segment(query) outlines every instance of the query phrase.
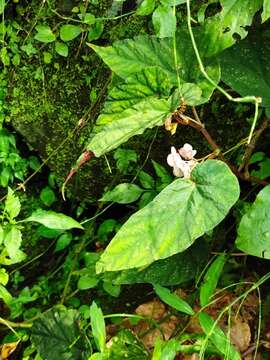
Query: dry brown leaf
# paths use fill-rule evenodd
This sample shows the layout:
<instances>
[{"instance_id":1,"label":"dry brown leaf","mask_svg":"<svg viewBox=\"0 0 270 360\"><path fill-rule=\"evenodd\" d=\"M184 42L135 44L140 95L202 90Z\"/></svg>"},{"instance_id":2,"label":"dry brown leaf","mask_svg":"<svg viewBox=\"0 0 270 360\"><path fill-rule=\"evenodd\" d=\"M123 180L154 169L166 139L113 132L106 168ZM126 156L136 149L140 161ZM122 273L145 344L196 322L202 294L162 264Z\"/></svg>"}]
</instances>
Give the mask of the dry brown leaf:
<instances>
[{"instance_id":1,"label":"dry brown leaf","mask_svg":"<svg viewBox=\"0 0 270 360\"><path fill-rule=\"evenodd\" d=\"M171 135L174 135L176 132L178 124L176 123L172 123L172 118L171 116L169 117L165 120L165 128L166 130L171 132Z\"/></svg>"},{"instance_id":2,"label":"dry brown leaf","mask_svg":"<svg viewBox=\"0 0 270 360\"><path fill-rule=\"evenodd\" d=\"M230 336L232 344L241 352L247 350L250 344L251 338L251 333L250 328L248 323L244 321L240 318L237 318L233 320L230 330Z\"/></svg>"},{"instance_id":3,"label":"dry brown leaf","mask_svg":"<svg viewBox=\"0 0 270 360\"><path fill-rule=\"evenodd\" d=\"M196 353L195 353L191 355L187 354L183 355L181 359L184 360L199 360L199 355Z\"/></svg>"},{"instance_id":4,"label":"dry brown leaf","mask_svg":"<svg viewBox=\"0 0 270 360\"><path fill-rule=\"evenodd\" d=\"M157 328L151 329L150 325L143 321L135 326L133 330L141 340L146 347L149 348L153 348L158 337L168 341L173 334L175 329L178 322L173 316L173 318L159 324L159 328ZM146 334L142 336L141 335L146 332Z\"/></svg>"},{"instance_id":5,"label":"dry brown leaf","mask_svg":"<svg viewBox=\"0 0 270 360\"><path fill-rule=\"evenodd\" d=\"M136 308L135 313L138 315L153 319L157 321L158 320L159 320L165 315L166 309L164 304L158 300L155 300L142 304Z\"/></svg>"},{"instance_id":6,"label":"dry brown leaf","mask_svg":"<svg viewBox=\"0 0 270 360\"><path fill-rule=\"evenodd\" d=\"M5 360L9 358L9 357L16 349L19 342L12 342L14 343L9 343L2 345L1 344L0 351L0 358L1 360Z\"/></svg>"}]
</instances>

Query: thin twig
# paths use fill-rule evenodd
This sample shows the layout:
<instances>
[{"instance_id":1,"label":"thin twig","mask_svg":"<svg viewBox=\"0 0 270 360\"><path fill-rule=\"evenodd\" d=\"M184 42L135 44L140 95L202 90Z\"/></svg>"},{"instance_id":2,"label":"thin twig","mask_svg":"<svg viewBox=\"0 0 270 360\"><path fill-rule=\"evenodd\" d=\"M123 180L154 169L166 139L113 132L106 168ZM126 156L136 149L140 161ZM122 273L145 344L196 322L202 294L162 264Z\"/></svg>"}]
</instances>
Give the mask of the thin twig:
<instances>
[{"instance_id":1,"label":"thin twig","mask_svg":"<svg viewBox=\"0 0 270 360\"><path fill-rule=\"evenodd\" d=\"M195 118L198 123L202 124L202 122L195 107L193 105L192 110Z\"/></svg>"},{"instance_id":2,"label":"thin twig","mask_svg":"<svg viewBox=\"0 0 270 360\"><path fill-rule=\"evenodd\" d=\"M265 118L262 122L260 127L259 128L254 134L253 138L251 139L250 143L247 144L245 152L242 163L241 164L238 169L241 172L244 168L244 173L247 177L249 174L249 162L251 157L259 138L269 125L269 119L267 118Z\"/></svg>"},{"instance_id":3,"label":"thin twig","mask_svg":"<svg viewBox=\"0 0 270 360\"><path fill-rule=\"evenodd\" d=\"M269 184L269 182L252 176L248 174L248 176L240 172L239 171L236 166L232 164L226 159L225 159L224 155L219 147L206 129L204 125L199 123L194 119L188 116L181 114L180 114L174 119L180 124L186 126L190 126L194 128L198 131L201 132L209 144L213 151L212 157L220 157L230 168L235 175L242 180L250 182L259 184L264 186Z\"/></svg>"}]
</instances>

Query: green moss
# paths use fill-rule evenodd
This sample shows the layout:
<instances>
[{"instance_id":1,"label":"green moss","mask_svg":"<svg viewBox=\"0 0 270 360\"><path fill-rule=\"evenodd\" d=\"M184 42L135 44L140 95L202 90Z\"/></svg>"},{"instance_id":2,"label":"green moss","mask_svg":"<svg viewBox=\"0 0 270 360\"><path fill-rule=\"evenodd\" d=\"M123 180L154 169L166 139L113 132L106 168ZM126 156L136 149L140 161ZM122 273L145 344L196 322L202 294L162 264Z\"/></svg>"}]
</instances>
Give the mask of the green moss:
<instances>
[{"instance_id":1,"label":"green moss","mask_svg":"<svg viewBox=\"0 0 270 360\"><path fill-rule=\"evenodd\" d=\"M64 180L73 164L83 150L90 133L99 108L98 107L91 113L85 126L75 131L78 121L88 112L91 105L90 94L92 87L98 93L105 82L104 78L108 77L108 72L93 52L91 57L86 53L82 62L78 64L77 59L69 59L58 67L51 65L41 67L35 63L18 69L13 75L12 84L17 84L11 88L10 105L10 118L15 129L21 133L29 144L39 153L44 160L54 152L64 140L65 144L52 157L48 163L51 168L57 175L60 183ZM100 197L101 185L93 187L94 195ZM92 199L90 189L81 183L80 189L86 188ZM92 178L93 174L89 173L87 182ZM90 73L89 68L95 70Z\"/></svg>"},{"instance_id":2,"label":"green moss","mask_svg":"<svg viewBox=\"0 0 270 360\"><path fill-rule=\"evenodd\" d=\"M114 23L112 27L111 26L109 31L108 31L111 42L127 38L132 38L139 35L146 34L148 29L148 23L149 19L145 17L133 16L129 16L131 17L122 18L118 23Z\"/></svg>"}]
</instances>

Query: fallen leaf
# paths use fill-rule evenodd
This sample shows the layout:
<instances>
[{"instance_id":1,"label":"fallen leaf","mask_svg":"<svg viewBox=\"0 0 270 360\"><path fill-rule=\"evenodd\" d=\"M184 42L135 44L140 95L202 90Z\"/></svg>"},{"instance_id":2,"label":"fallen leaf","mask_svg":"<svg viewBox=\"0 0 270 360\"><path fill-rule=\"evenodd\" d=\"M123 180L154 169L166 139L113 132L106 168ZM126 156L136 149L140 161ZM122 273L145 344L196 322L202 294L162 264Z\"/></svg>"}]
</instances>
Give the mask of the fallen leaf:
<instances>
[{"instance_id":1,"label":"fallen leaf","mask_svg":"<svg viewBox=\"0 0 270 360\"><path fill-rule=\"evenodd\" d=\"M138 315L142 316L156 320L156 321L161 319L164 315L166 311L165 305L161 302L158 300L155 300L142 304L136 308L135 313Z\"/></svg>"},{"instance_id":2,"label":"fallen leaf","mask_svg":"<svg viewBox=\"0 0 270 360\"><path fill-rule=\"evenodd\" d=\"M9 343L2 345L1 344L0 351L0 358L1 360L5 360L9 358L9 357L16 349L19 342L12 342L14 343Z\"/></svg>"},{"instance_id":3,"label":"fallen leaf","mask_svg":"<svg viewBox=\"0 0 270 360\"><path fill-rule=\"evenodd\" d=\"M242 319L241 318L237 318L233 320L230 330L230 336L232 344L241 352L247 350L250 344L251 338L251 333L250 329L249 324Z\"/></svg>"}]
</instances>

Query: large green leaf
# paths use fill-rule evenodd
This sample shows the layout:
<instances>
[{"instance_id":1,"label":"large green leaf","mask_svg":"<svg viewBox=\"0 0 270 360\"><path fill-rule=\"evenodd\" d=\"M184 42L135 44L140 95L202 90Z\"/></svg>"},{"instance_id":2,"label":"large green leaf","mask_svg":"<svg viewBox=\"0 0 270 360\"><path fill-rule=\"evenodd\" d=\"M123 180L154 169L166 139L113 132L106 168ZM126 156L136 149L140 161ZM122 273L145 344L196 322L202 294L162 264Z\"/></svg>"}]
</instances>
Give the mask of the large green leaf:
<instances>
[{"instance_id":1,"label":"large green leaf","mask_svg":"<svg viewBox=\"0 0 270 360\"><path fill-rule=\"evenodd\" d=\"M113 46L105 47L101 47L94 45L91 46L111 69L118 75L124 79L135 73L137 73L146 68L156 66L168 74L171 84L178 87L178 82L177 78L179 74L181 86L186 82L195 84L201 88L202 94L197 104L203 103L207 101L215 88L204 77L199 68L190 39L188 32L184 28L177 32L176 38L177 54L177 63L178 69L176 69L175 63L173 39L171 38L159 39L154 36L139 36L133 39L128 39L115 42ZM220 77L219 67L216 61L204 59L204 49L201 45L200 53L205 65L207 73L218 84ZM200 29L194 29L196 39L199 44L202 41ZM207 50L207 43L204 48Z\"/></svg>"},{"instance_id":2,"label":"large green leaf","mask_svg":"<svg viewBox=\"0 0 270 360\"><path fill-rule=\"evenodd\" d=\"M108 98L107 98L101 115L97 121L97 125L101 125L101 126L122 118L122 113L126 110L130 109L135 105L148 98L152 98L153 97L157 99L168 98L172 87L167 74L156 66L151 68L147 68L135 74L131 74L124 82L117 85L110 90Z\"/></svg>"},{"instance_id":3,"label":"large green leaf","mask_svg":"<svg viewBox=\"0 0 270 360\"><path fill-rule=\"evenodd\" d=\"M91 151L98 157L107 152L117 147L128 140L131 137L143 133L146 128L150 128L162 124L171 112L171 101L159 98L162 96L167 98L171 87L166 74L156 68L142 70L142 73L136 74L127 79L126 83L113 88L105 105L103 113L99 116L95 130L96 134L87 146L87 150Z\"/></svg>"},{"instance_id":4,"label":"large green leaf","mask_svg":"<svg viewBox=\"0 0 270 360\"><path fill-rule=\"evenodd\" d=\"M53 211L47 211L40 209L39 209L34 212L33 212L31 216L21 221L22 222L36 222L41 224L51 229L68 230L74 228L76 228L83 229L82 225L70 217L65 215L61 213L57 213Z\"/></svg>"},{"instance_id":5,"label":"large green leaf","mask_svg":"<svg viewBox=\"0 0 270 360\"><path fill-rule=\"evenodd\" d=\"M254 256L270 259L270 211L269 213L270 205L270 184L264 188L264 189L260 191L254 203L246 214L242 218L238 230L238 234L236 242L236 246L241 250L246 253Z\"/></svg>"},{"instance_id":6,"label":"large green leaf","mask_svg":"<svg viewBox=\"0 0 270 360\"><path fill-rule=\"evenodd\" d=\"M151 128L158 125L161 125L167 117L170 112L170 109L168 101L152 97L144 100L123 112L120 120L116 120L109 124L91 140L87 147L87 151L91 151L98 157L116 148L134 135L142 134L146 128Z\"/></svg>"},{"instance_id":7,"label":"large green leaf","mask_svg":"<svg viewBox=\"0 0 270 360\"><path fill-rule=\"evenodd\" d=\"M86 360L90 355L90 351L88 343L83 332L79 327L78 316L76 310L62 310L52 309L42 315L35 321L31 330L32 335L30 339L40 354L43 360Z\"/></svg>"},{"instance_id":8,"label":"large green leaf","mask_svg":"<svg viewBox=\"0 0 270 360\"><path fill-rule=\"evenodd\" d=\"M198 165L193 170L191 179L178 179L166 187L153 201L130 217L114 237L97 264L97 272L122 270L147 265L157 260L166 258L172 255L183 251L189 247L196 239L212 229L224 218L239 196L239 185L236 178L225 163L215 160L210 160Z\"/></svg>"},{"instance_id":9,"label":"large green leaf","mask_svg":"<svg viewBox=\"0 0 270 360\"><path fill-rule=\"evenodd\" d=\"M253 34L253 36L246 39L238 43L238 44L223 52L220 56L222 71L222 80L236 91L243 96L253 95L262 97L262 105L268 107L270 106L270 39L268 33L261 33L259 34ZM268 109L268 117L270 114L269 108Z\"/></svg>"},{"instance_id":10,"label":"large green leaf","mask_svg":"<svg viewBox=\"0 0 270 360\"><path fill-rule=\"evenodd\" d=\"M198 46L203 48L206 56L212 56L235 44L236 40L240 37L242 39L247 36L247 26L251 25L253 17L257 11L261 8L263 0L221 0L221 11L215 15L206 19L203 25L203 35L200 43L198 41Z\"/></svg>"},{"instance_id":11,"label":"large green leaf","mask_svg":"<svg viewBox=\"0 0 270 360\"><path fill-rule=\"evenodd\" d=\"M176 69L173 45L173 41L169 38L161 40L150 36L144 36L117 42L111 47L102 47L90 45L112 69L115 73L126 80L111 90L103 111L97 121L91 141L87 146L87 150L92 152L98 157L127 141L130 137L143 133L145 129L161 125L170 114L180 105L181 101L185 101L187 105L198 105L208 100L214 88L205 78L199 69L189 37L186 31L182 30L178 35L177 70ZM208 61L207 71L214 80L219 81L219 67L215 62L210 65ZM178 88L169 99L171 89L176 87Z\"/></svg>"},{"instance_id":12,"label":"large green leaf","mask_svg":"<svg viewBox=\"0 0 270 360\"><path fill-rule=\"evenodd\" d=\"M200 272L201 268L207 260L208 252L208 248L205 241L203 239L199 239L189 248L183 252L164 259L153 262L151 265L144 269L135 269L124 270L120 272L110 272L105 274L105 278L111 281L115 284L123 284L146 283L158 284L167 286L180 284L195 278Z\"/></svg>"}]
</instances>

